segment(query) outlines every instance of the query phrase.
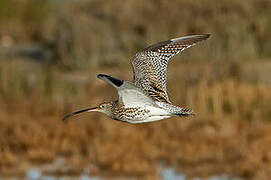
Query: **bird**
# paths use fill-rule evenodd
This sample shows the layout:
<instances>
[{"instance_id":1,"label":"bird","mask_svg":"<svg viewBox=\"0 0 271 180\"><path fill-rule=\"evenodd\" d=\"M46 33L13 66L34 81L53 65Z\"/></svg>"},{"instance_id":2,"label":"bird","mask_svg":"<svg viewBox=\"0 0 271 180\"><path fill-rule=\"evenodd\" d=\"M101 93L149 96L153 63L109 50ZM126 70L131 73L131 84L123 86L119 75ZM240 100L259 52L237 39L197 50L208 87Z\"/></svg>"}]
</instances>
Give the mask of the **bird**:
<instances>
[{"instance_id":1,"label":"bird","mask_svg":"<svg viewBox=\"0 0 271 180\"><path fill-rule=\"evenodd\" d=\"M186 49L191 47L200 42L209 38L211 34L199 34L197 35L190 35L172 39L152 45L140 51L133 56L131 61L133 68L133 80L132 82L124 80L105 74L98 74L97 78L103 80L113 86L118 91L118 99L110 102L104 102L95 107L88 108L70 113L63 118L64 121L73 116L85 112L99 112L103 113L112 119L133 124L152 122L172 117L173 116L184 117L195 116L195 112L191 109L177 106L172 104L167 93L167 68L169 60L174 56Z\"/></svg>"}]
</instances>

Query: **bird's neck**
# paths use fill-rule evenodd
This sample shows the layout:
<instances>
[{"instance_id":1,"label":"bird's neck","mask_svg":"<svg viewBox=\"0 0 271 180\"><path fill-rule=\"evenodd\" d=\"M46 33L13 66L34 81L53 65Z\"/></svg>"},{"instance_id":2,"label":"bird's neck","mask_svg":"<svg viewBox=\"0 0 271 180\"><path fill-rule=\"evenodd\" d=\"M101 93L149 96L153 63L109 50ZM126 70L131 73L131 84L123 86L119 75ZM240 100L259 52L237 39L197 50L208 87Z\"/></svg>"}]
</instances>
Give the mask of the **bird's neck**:
<instances>
[{"instance_id":1,"label":"bird's neck","mask_svg":"<svg viewBox=\"0 0 271 180\"><path fill-rule=\"evenodd\" d=\"M114 101L112 101L108 103L109 107L106 111L102 112L105 114L110 117L110 118L115 119L115 113L114 113L118 107L118 100Z\"/></svg>"}]
</instances>

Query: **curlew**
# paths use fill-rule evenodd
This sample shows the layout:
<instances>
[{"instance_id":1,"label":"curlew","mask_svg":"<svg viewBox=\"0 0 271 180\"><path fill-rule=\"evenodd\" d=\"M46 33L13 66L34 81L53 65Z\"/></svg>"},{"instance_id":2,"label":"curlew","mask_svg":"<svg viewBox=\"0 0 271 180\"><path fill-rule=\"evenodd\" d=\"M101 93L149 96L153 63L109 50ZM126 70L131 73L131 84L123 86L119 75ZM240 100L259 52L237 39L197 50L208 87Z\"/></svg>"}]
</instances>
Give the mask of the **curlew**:
<instances>
[{"instance_id":1,"label":"curlew","mask_svg":"<svg viewBox=\"0 0 271 180\"><path fill-rule=\"evenodd\" d=\"M126 81L104 74L98 74L97 77L105 81L111 85L117 90L119 98L115 101L102 103L96 107L79 110L65 116L63 119L64 120L74 115L85 112L94 112L94 111L103 113L115 120L131 123L143 123L156 121L176 116L183 117L190 116L194 116L194 113L192 109L184 108L173 105L170 101L167 92L166 84L167 74L167 67L169 59L177 54L201 41L206 40L211 35L207 34L200 35L192 35L173 39L158 43L150 46L135 54L135 55L132 59L133 72L134 72L133 82Z\"/></svg>"}]
</instances>

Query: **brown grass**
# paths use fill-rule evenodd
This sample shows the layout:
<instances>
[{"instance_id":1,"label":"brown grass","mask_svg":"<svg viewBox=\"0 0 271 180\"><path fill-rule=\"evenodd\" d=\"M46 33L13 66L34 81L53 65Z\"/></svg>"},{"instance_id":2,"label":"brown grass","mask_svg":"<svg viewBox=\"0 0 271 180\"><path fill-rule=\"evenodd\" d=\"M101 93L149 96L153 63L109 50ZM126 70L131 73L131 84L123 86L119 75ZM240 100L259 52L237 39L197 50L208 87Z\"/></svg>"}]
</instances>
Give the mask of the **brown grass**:
<instances>
[{"instance_id":1,"label":"brown grass","mask_svg":"<svg viewBox=\"0 0 271 180\"><path fill-rule=\"evenodd\" d=\"M75 176L88 169L91 175L118 177L140 177L152 179L159 179L161 164L165 164L191 176L200 176L205 177L216 174L226 173L232 176L239 176L245 179L269 179L271 172L270 138L271 100L270 82L271 22L270 13L271 1L263 0L221 0L171 1L170 3L161 0L141 1L108 1L100 0L86 1L6 0L0 2L0 159L0 176L24 176L26 171L34 166L42 169L44 174ZM77 109L89 106L94 106L103 101L116 98L117 94L112 87L96 79L96 73L110 74L125 79L131 79L132 73L128 59L137 51L153 43L187 34L212 33L210 40L182 53L182 57L176 57L169 66L168 79L168 89L172 101L177 105L194 108L197 117L189 119L176 118L147 124L132 125L111 120L101 114L91 113L76 117L66 124L61 121L63 115Z\"/></svg>"},{"instance_id":2,"label":"brown grass","mask_svg":"<svg viewBox=\"0 0 271 180\"><path fill-rule=\"evenodd\" d=\"M242 1L226 0L219 1L213 0L179 1L175 0L168 3L162 0L152 1L130 1L124 2L120 0L109 2L102 0L84 1L86 0L70 1L13 0L9 1L5 0L0 5L0 23L1 27L0 34L0 39L5 40L1 37L10 37L12 44L30 44L34 43L48 51L46 58L50 63L59 64L62 69L82 69L86 70L94 66L105 65L110 66L122 64L128 64L126 58L130 56L135 52L143 48L152 43L187 34L204 33L211 33L212 37L208 44L201 47L201 50L196 53L188 52L184 54L187 59L217 59L224 60L233 59L237 60L244 59L254 59L270 57L271 40L270 32L271 28L270 24L271 20L270 15L271 3L267 0L240 0Z\"/></svg>"},{"instance_id":3,"label":"brown grass","mask_svg":"<svg viewBox=\"0 0 271 180\"><path fill-rule=\"evenodd\" d=\"M190 176L207 176L220 173L226 173L252 179L270 175L269 164L270 124L270 110L271 94L269 85L241 80L225 75L229 73L226 67L222 68L225 73L221 75L215 73L216 64L197 66L193 63L177 63L177 67L170 67L169 84L169 91L174 103L193 108L197 114L195 118L189 119L174 118L158 122L136 126L111 120L100 114L95 113L76 117L66 124L61 121L62 114L87 106L93 106L105 99L112 99L116 94L113 88L95 78L95 74L99 72L109 73L115 71L114 75L128 79L131 73L124 69L117 71L113 68L107 69L97 69L87 74L81 73L61 73L56 69L52 68L45 74L36 68L35 81L30 78L32 73L20 66L15 70L13 75L23 80L10 76L3 76L1 88L2 92L7 94L1 98L0 138L1 152L4 158L0 158L0 167L1 173L6 175L23 174L29 166L52 163L60 157L64 158L69 164L68 172L61 167L45 172L51 174L78 174L87 166L91 175L96 174L104 176L158 176L159 163L164 162L171 166L178 167L183 172ZM14 63L3 65L7 68L1 70L3 75L13 67ZM200 76L194 76L195 72L201 72ZM32 87L30 95L27 91ZM181 69L184 73L178 73ZM214 80L214 76L219 79Z\"/></svg>"}]
</instances>

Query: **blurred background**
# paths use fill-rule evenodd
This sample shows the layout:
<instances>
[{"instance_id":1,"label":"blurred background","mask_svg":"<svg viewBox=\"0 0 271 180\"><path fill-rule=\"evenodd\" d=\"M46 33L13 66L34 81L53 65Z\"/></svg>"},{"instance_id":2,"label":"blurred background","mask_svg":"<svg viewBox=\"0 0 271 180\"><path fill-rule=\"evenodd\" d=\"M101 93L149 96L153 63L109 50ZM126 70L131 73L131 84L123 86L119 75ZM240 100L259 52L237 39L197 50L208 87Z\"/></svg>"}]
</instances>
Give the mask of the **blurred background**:
<instances>
[{"instance_id":1,"label":"blurred background","mask_svg":"<svg viewBox=\"0 0 271 180\"><path fill-rule=\"evenodd\" d=\"M269 179L271 175L271 14L271 0L197 0L193 1L133 0L128 1L84 0L0 0L0 177L4 179L12 178L23 179L44 179L49 178L80 179L185 179L189 178L230 179ZM168 91L174 104L194 109L197 115L193 118L173 118L152 123L133 125L112 120L98 113L91 113L78 116L66 123L61 122L63 115L77 109L94 106L101 102L116 99L118 94L112 87L96 78L96 73L104 73L128 80L132 80L131 57L138 51L154 43L186 35L208 33L212 34L210 39L176 56L169 64L168 79Z\"/></svg>"}]
</instances>

